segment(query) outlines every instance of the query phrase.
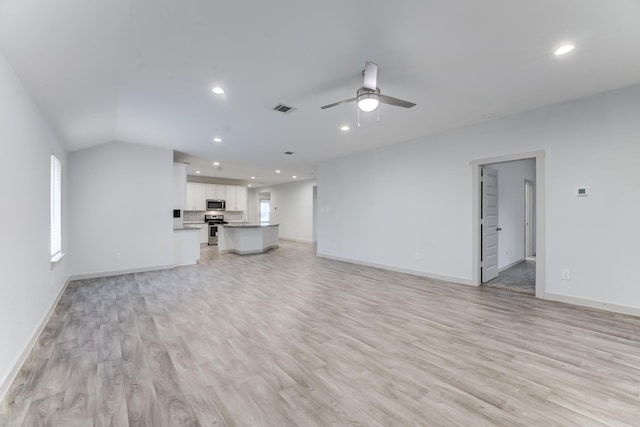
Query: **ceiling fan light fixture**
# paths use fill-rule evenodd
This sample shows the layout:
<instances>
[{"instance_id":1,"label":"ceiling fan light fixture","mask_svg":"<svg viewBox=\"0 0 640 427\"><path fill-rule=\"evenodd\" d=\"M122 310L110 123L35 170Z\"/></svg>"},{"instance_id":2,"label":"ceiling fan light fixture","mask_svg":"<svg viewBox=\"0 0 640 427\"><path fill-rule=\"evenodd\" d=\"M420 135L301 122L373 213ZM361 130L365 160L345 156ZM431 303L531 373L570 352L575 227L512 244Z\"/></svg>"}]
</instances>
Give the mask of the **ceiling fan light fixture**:
<instances>
[{"instance_id":1,"label":"ceiling fan light fixture","mask_svg":"<svg viewBox=\"0 0 640 427\"><path fill-rule=\"evenodd\" d=\"M364 112L369 112L373 111L378 107L379 103L379 96L375 93L366 93L358 96L358 107Z\"/></svg>"}]
</instances>

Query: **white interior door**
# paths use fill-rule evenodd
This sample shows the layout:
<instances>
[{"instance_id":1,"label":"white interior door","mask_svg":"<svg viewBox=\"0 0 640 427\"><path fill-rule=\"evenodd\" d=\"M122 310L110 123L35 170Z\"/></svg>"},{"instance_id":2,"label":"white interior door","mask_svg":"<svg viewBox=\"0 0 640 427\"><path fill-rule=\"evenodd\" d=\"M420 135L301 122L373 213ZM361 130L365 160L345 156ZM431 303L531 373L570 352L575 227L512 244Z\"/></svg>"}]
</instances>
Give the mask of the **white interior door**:
<instances>
[{"instance_id":1,"label":"white interior door","mask_svg":"<svg viewBox=\"0 0 640 427\"><path fill-rule=\"evenodd\" d=\"M487 282L497 277L498 273L498 172L490 167L484 166L482 169L482 207L481 236L482 240L481 281L483 283Z\"/></svg>"}]
</instances>

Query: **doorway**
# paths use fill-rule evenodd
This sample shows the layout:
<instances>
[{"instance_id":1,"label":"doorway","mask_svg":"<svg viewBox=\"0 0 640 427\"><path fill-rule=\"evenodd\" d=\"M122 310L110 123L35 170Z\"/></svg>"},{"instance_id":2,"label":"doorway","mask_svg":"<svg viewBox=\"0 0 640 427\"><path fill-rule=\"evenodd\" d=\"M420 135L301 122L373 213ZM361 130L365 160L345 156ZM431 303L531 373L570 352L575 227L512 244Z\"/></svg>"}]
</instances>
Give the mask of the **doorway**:
<instances>
[{"instance_id":1,"label":"doorway","mask_svg":"<svg viewBox=\"0 0 640 427\"><path fill-rule=\"evenodd\" d=\"M473 196L472 201L473 227L473 268L472 283L476 285L485 285L514 290L544 298L544 151L533 152L483 159L470 162L473 175ZM487 168L495 169L504 188L498 187L496 192L499 197L494 201L498 206L498 213L492 218L486 217L487 207L492 204L487 200L486 186L483 175ZM494 252L498 252L498 275L494 278L483 269L495 262ZM492 228L497 232L497 240L487 234ZM530 283L529 287L523 285Z\"/></svg>"},{"instance_id":2,"label":"doorway","mask_svg":"<svg viewBox=\"0 0 640 427\"><path fill-rule=\"evenodd\" d=\"M260 222L263 223L270 223L271 219L271 201L268 199L261 199L260 202Z\"/></svg>"}]
</instances>

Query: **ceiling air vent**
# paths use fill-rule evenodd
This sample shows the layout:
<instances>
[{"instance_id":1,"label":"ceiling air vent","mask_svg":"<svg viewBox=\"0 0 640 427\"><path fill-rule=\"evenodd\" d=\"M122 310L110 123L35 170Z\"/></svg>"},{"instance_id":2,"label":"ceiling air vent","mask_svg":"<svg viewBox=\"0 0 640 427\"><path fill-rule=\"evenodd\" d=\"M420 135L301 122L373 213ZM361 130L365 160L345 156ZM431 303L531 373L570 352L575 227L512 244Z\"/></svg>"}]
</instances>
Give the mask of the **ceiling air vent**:
<instances>
[{"instance_id":1,"label":"ceiling air vent","mask_svg":"<svg viewBox=\"0 0 640 427\"><path fill-rule=\"evenodd\" d=\"M284 104L279 104L272 109L283 113L289 113L295 110L295 108Z\"/></svg>"}]
</instances>

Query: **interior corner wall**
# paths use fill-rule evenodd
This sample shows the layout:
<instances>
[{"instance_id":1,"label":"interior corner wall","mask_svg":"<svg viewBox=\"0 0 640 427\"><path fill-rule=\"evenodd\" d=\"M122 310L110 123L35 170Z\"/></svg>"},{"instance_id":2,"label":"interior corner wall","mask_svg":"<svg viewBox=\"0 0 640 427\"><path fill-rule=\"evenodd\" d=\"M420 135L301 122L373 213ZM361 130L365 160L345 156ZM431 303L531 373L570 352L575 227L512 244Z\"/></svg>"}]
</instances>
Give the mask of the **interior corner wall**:
<instances>
[{"instance_id":1,"label":"interior corner wall","mask_svg":"<svg viewBox=\"0 0 640 427\"><path fill-rule=\"evenodd\" d=\"M0 212L0 398L8 383L12 372L18 365L22 356L55 303L68 278L69 233L68 208L68 169L67 152L4 56L0 53L0 192L3 208ZM62 162L62 249L68 255L52 266L50 251L50 154L55 154Z\"/></svg>"},{"instance_id":2,"label":"interior corner wall","mask_svg":"<svg viewBox=\"0 0 640 427\"><path fill-rule=\"evenodd\" d=\"M168 267L173 265L173 221L172 217L173 201L173 150L126 143L109 143L70 153L70 218L72 222L71 245L72 252L71 269L72 276L87 276Z\"/></svg>"},{"instance_id":3,"label":"interior corner wall","mask_svg":"<svg viewBox=\"0 0 640 427\"><path fill-rule=\"evenodd\" d=\"M445 276L461 282L472 280L472 200L472 170L469 161L543 150L545 158L545 185L535 189L543 192L545 203L545 293L640 309L640 289L635 265L640 257L640 228L636 225L640 212L640 198L635 196L640 180L638 169L640 160L640 86L634 86L463 128L322 163L318 168L318 254L432 275ZM591 196L575 197L577 186L590 186ZM394 218L386 223L380 221L380 212L394 212ZM562 268L571 268L571 280L561 280Z\"/></svg>"},{"instance_id":4,"label":"interior corner wall","mask_svg":"<svg viewBox=\"0 0 640 427\"><path fill-rule=\"evenodd\" d=\"M271 223L279 223L279 234L281 238L313 243L313 189L318 183L314 180L298 181L250 190L248 206L249 213L248 217L250 222L259 222L259 205L260 193L269 192L271 203Z\"/></svg>"},{"instance_id":5,"label":"interior corner wall","mask_svg":"<svg viewBox=\"0 0 640 427\"><path fill-rule=\"evenodd\" d=\"M525 197L524 193L525 179L535 183L535 159L521 160L494 164L490 165L498 172L498 225L501 230L498 233L498 268L501 269L523 260L525 256Z\"/></svg>"}]
</instances>

